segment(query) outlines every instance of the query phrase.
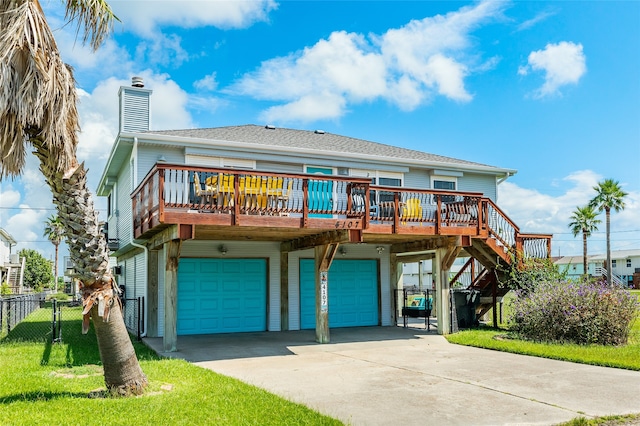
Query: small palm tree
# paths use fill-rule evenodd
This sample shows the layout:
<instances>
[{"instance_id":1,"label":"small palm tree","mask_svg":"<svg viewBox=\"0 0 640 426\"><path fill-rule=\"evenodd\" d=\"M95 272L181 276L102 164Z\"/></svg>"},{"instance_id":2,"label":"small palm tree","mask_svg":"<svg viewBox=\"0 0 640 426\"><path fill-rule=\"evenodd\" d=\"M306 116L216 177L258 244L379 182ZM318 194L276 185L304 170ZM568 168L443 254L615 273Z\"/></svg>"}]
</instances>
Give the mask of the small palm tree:
<instances>
[{"instance_id":1,"label":"small palm tree","mask_svg":"<svg viewBox=\"0 0 640 426\"><path fill-rule=\"evenodd\" d=\"M77 91L72 69L62 61L53 34L38 0L1 0L0 5L0 116L0 179L20 175L25 165L26 152L33 150L40 161L40 170L51 190L60 220L64 226L71 258L83 288L83 333L89 330L90 318L94 325L104 371L105 384L112 391L125 394L142 392L148 381L141 369L123 320L117 294L119 289L109 268L109 252L98 222L98 217L87 183L87 169L77 159L79 120L77 108ZM66 0L67 19L77 22L79 30L83 32L83 42L88 42L95 51L111 31L115 17L105 0Z\"/></svg>"},{"instance_id":2,"label":"small palm tree","mask_svg":"<svg viewBox=\"0 0 640 426\"><path fill-rule=\"evenodd\" d=\"M54 276L55 282L54 287L56 293L58 290L58 262L59 246L62 241L64 234L64 226L62 222L58 216L52 214L45 223L44 235L55 247L55 257Z\"/></svg>"},{"instance_id":3,"label":"small palm tree","mask_svg":"<svg viewBox=\"0 0 640 426\"><path fill-rule=\"evenodd\" d=\"M597 225L602 222L597 217L597 213L592 206L588 205L583 207L576 207L576 208L571 217L572 221L569 225L575 238L581 232L583 237L583 272L586 278L588 276L587 253L587 239L592 233L598 229Z\"/></svg>"},{"instance_id":4,"label":"small palm tree","mask_svg":"<svg viewBox=\"0 0 640 426\"><path fill-rule=\"evenodd\" d=\"M592 188L597 192L595 197L590 201L589 205L593 208L599 211L605 211L606 217L606 232L607 274L607 281L611 286L612 282L611 250L610 249L610 213L612 209L617 212L625 208L624 197L628 194L621 189L618 181L611 179L606 179Z\"/></svg>"}]
</instances>

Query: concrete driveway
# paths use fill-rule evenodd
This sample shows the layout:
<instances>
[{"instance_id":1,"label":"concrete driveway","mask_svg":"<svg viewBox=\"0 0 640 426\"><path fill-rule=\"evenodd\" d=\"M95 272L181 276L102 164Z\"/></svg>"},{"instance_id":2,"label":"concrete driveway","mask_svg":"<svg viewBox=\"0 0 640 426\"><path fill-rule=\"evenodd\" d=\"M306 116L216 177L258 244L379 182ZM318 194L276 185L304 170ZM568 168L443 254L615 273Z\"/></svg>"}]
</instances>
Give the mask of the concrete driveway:
<instances>
[{"instance_id":1,"label":"concrete driveway","mask_svg":"<svg viewBox=\"0 0 640 426\"><path fill-rule=\"evenodd\" d=\"M322 345L314 342L315 331L301 331L198 336L179 336L177 352L160 354L181 358L219 373L234 377L353 425L549 425L579 417L640 413L640 372L584 365L505 353L450 344L441 336L425 330L395 327L369 327L331 330L331 343ZM144 341L159 352L162 347L162 339L148 338Z\"/></svg>"}]
</instances>

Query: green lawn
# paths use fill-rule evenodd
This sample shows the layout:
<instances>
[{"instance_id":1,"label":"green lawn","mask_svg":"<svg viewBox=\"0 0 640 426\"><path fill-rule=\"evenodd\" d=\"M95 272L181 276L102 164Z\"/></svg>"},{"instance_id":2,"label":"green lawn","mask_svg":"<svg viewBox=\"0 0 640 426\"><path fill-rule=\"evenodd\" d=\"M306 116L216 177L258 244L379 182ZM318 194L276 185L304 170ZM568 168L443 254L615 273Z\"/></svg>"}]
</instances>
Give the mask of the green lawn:
<instances>
[{"instance_id":1,"label":"green lawn","mask_svg":"<svg viewBox=\"0 0 640 426\"><path fill-rule=\"evenodd\" d=\"M81 335L80 308L65 311L65 316L74 318L63 323L63 343L53 345L29 330L41 321L23 323L0 342L0 424L5 425L34 425L38 424L57 425L207 425L211 424L254 425L305 425L337 425L341 422L242 382L192 365L182 360L162 359L142 344L136 343L135 347L142 367L150 382L148 391L140 397L122 398L89 398L90 391L104 389L96 338L92 331L85 336Z\"/></svg>"},{"instance_id":2,"label":"green lawn","mask_svg":"<svg viewBox=\"0 0 640 426\"><path fill-rule=\"evenodd\" d=\"M538 343L516 339L512 339L507 330L503 329L480 328L468 330L447 336L448 342L464 345L515 353L588 364L636 370L640 370L640 318L635 321L632 328L628 345L614 347L614 346L559 344ZM632 292L640 298L640 290L633 290Z\"/></svg>"}]
</instances>

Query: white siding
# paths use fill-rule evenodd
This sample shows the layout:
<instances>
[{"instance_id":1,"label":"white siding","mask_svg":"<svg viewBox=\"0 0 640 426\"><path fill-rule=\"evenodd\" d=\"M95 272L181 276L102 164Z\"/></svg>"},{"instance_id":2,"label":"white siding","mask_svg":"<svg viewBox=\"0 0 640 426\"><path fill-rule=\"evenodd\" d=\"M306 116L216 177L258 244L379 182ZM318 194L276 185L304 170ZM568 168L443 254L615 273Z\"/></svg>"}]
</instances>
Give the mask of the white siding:
<instances>
[{"instance_id":1,"label":"white siding","mask_svg":"<svg viewBox=\"0 0 640 426\"><path fill-rule=\"evenodd\" d=\"M285 173L290 173L294 174L299 173L303 173L303 165L301 164L284 163L270 162L265 161L257 160L256 165L257 170Z\"/></svg>"},{"instance_id":2,"label":"white siding","mask_svg":"<svg viewBox=\"0 0 640 426\"><path fill-rule=\"evenodd\" d=\"M116 207L116 211L111 214L115 216L115 230L111 224L114 221L110 221L109 228L109 238L119 238L120 248L131 242L132 228L132 205L130 179L130 170L128 162L124 164L118 178Z\"/></svg>"},{"instance_id":3,"label":"white siding","mask_svg":"<svg viewBox=\"0 0 640 426\"><path fill-rule=\"evenodd\" d=\"M122 87L120 94L120 123L121 131L128 132L141 132L150 130L150 111L149 104L151 91L147 89L143 89L131 87Z\"/></svg>"},{"instance_id":4,"label":"white siding","mask_svg":"<svg viewBox=\"0 0 640 426\"><path fill-rule=\"evenodd\" d=\"M484 196L490 198L495 202L497 199L497 190L496 177L492 175L469 174L465 173L463 177L458 177L457 181L458 183L458 190L472 192L480 192L484 194Z\"/></svg>"},{"instance_id":5,"label":"white siding","mask_svg":"<svg viewBox=\"0 0 640 426\"><path fill-rule=\"evenodd\" d=\"M162 147L139 144L137 149L138 153L137 159L138 163L137 168L137 177L136 186L140 183L162 156L168 164L185 164L185 158L183 149L177 148Z\"/></svg>"},{"instance_id":6,"label":"white siding","mask_svg":"<svg viewBox=\"0 0 640 426\"><path fill-rule=\"evenodd\" d=\"M411 169L410 172L404 175L404 187L410 188L421 189L426 189L430 188L430 177L428 171L422 170Z\"/></svg>"}]
</instances>

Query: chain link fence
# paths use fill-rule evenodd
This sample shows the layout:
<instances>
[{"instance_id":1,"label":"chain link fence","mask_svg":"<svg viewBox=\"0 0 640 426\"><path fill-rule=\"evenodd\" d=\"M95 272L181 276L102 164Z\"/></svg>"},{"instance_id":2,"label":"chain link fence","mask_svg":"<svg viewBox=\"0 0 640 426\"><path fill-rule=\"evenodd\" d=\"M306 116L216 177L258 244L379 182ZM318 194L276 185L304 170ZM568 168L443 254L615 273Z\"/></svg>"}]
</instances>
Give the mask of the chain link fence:
<instances>
[{"instance_id":1,"label":"chain link fence","mask_svg":"<svg viewBox=\"0 0 640 426\"><path fill-rule=\"evenodd\" d=\"M80 300L59 301L55 299L47 300L46 294L38 294L20 295L0 298L0 343L16 341L51 342L61 342L63 338L63 323L78 321L82 310L82 304ZM140 341L144 328L144 298L122 299L123 317L128 331Z\"/></svg>"}]
</instances>

